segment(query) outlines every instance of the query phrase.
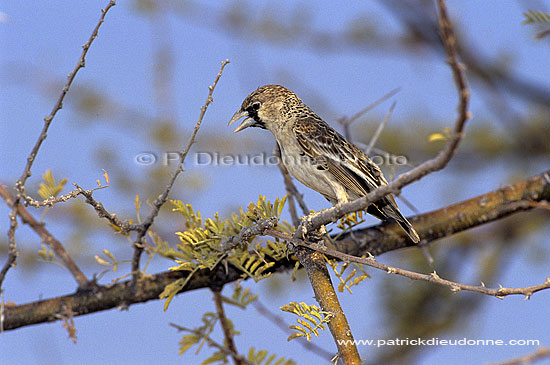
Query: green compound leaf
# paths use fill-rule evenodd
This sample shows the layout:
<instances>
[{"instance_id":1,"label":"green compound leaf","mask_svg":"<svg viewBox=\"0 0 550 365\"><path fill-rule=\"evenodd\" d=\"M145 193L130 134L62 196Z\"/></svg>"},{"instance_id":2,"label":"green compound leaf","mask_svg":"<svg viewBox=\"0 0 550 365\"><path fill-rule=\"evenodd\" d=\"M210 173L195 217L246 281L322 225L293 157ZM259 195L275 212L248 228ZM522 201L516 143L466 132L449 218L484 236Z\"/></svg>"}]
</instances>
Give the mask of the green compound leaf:
<instances>
[{"instance_id":1,"label":"green compound leaf","mask_svg":"<svg viewBox=\"0 0 550 365\"><path fill-rule=\"evenodd\" d=\"M317 338L319 335L319 330L323 330L326 329L326 325L330 320L333 315L328 312L322 310L315 305L308 305L305 303L292 302L279 308L283 311L291 313L299 317L296 320L299 325L290 325L289 329L296 331L287 338L287 342L299 337L304 337L310 342L313 333Z\"/></svg>"}]
</instances>

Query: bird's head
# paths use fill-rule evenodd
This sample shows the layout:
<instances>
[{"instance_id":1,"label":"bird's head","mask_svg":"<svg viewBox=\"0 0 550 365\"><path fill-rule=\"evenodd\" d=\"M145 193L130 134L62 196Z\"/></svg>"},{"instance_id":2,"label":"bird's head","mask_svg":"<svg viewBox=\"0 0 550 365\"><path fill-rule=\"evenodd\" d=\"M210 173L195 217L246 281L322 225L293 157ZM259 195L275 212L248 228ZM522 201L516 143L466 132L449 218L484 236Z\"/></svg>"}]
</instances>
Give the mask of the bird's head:
<instances>
[{"instance_id":1,"label":"bird's head","mask_svg":"<svg viewBox=\"0 0 550 365\"><path fill-rule=\"evenodd\" d=\"M228 126L240 119L245 118L243 122L234 130L235 133L250 127L257 127L274 131L287 121L287 116L292 105L303 102L291 91L280 85L266 85L259 88L246 97L242 104L240 109L234 114L228 124Z\"/></svg>"}]
</instances>

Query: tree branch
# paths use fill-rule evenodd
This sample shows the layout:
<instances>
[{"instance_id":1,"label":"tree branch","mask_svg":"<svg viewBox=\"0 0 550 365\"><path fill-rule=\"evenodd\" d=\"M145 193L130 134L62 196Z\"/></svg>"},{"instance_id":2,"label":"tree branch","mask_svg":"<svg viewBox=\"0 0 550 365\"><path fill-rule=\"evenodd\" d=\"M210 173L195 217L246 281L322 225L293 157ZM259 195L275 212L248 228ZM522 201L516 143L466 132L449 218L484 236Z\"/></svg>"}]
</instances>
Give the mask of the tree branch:
<instances>
[{"instance_id":1,"label":"tree branch","mask_svg":"<svg viewBox=\"0 0 550 365\"><path fill-rule=\"evenodd\" d=\"M344 134L347 140L352 141L352 138L350 130L350 125L355 121L368 112L373 109L380 104L393 96L399 92L401 88L397 88L392 90L388 93L380 98L350 117L344 117L339 119L338 122L343 126ZM367 154L369 152L364 152Z\"/></svg>"},{"instance_id":2,"label":"tree branch","mask_svg":"<svg viewBox=\"0 0 550 365\"><path fill-rule=\"evenodd\" d=\"M364 197L349 203L339 204L332 208L308 215L297 228L294 237L288 236L287 242L293 242L299 246L296 253L300 262L305 268L315 293L316 299L323 309L335 315L328 324L340 355L346 364L356 363L360 365L361 361L355 345L346 346L347 340L353 340L352 333L344 313L340 305L335 291L330 279L324 258L319 253L333 251L322 244L312 243L311 247L322 247L325 251L315 248L316 252L310 250L307 243L298 238L307 238L308 232L318 232L321 227L329 222L333 222L349 213L365 209L371 204L390 193L398 194L403 186L419 179L429 173L443 169L455 154L462 139L464 126L469 116L467 111L469 95L464 74L458 63L456 52L456 40L451 22L448 16L444 0L438 0L439 10L439 22L440 30L445 49L459 95L459 111L453 134L445 147L436 158L426 162L389 184L376 189ZM411 276L416 273L409 272L399 269L394 269L398 274ZM373 261L367 264L377 267L383 265ZM265 232L270 232L273 237L275 230L270 229ZM416 278L423 278L421 274L416 274ZM355 256L348 256L348 261ZM461 288L467 289L463 284Z\"/></svg>"},{"instance_id":3,"label":"tree branch","mask_svg":"<svg viewBox=\"0 0 550 365\"><path fill-rule=\"evenodd\" d=\"M141 225L139 229L137 237L134 242L134 256L132 262L132 270L134 283L137 280L139 272L139 262L143 249L143 245L142 241L149 229L160 212L160 208L164 205L173 186L178 176L183 170L183 164L195 140L195 138L199 130L203 119L208 107L213 101L212 95L225 67L230 61L227 59L221 63L221 67L212 85L208 87L209 92L204 105L200 109L200 114L191 136L185 149L179 152L179 157L180 157L178 165L170 180L162 194L154 201L152 209L149 215Z\"/></svg>"},{"instance_id":4,"label":"tree branch","mask_svg":"<svg viewBox=\"0 0 550 365\"><path fill-rule=\"evenodd\" d=\"M472 198L440 209L408 218L420 235L426 244L481 225L504 218L509 215L534 208L544 209L544 202L550 200L550 169L533 177ZM335 248L339 251L353 255L360 256L368 252L376 256L386 252L406 247L417 246L407 238L406 233L395 223L386 222L373 227L357 230L341 235L335 243Z\"/></svg>"},{"instance_id":5,"label":"tree branch","mask_svg":"<svg viewBox=\"0 0 550 365\"><path fill-rule=\"evenodd\" d=\"M470 291L497 297L501 299L506 296L511 295L525 295L526 299L529 299L531 295L541 290L550 289L550 277L546 278L544 283L538 285L520 288L505 288L501 286L498 290L485 287L485 285L477 286L459 283L440 278L435 271L430 274L423 274L390 266L376 261L373 255L365 258L349 255L327 247L321 244L301 240L284 233L269 229L265 233L275 238L281 239L291 243L297 247L308 248L315 251L338 259L344 262L354 262L375 268L386 272L389 274L396 274L414 280L420 280L435 283L439 285L449 287L454 293L463 290Z\"/></svg>"},{"instance_id":6,"label":"tree branch","mask_svg":"<svg viewBox=\"0 0 550 365\"><path fill-rule=\"evenodd\" d=\"M303 245L295 251L300 263L305 269L317 301L323 311L330 313L331 317L328 323L328 326L338 350L338 354L344 364L361 364L361 360L348 322L344 312L339 302L338 297L331 280L324 258L319 252L315 252ZM315 244L324 248L324 244ZM275 231L272 229L268 229L267 232Z\"/></svg>"},{"instance_id":7,"label":"tree branch","mask_svg":"<svg viewBox=\"0 0 550 365\"><path fill-rule=\"evenodd\" d=\"M367 147L365 151L364 151L366 155L369 155L373 148L381 133L394 110L397 102L393 102L390 108L385 117L379 125L371 138Z\"/></svg>"},{"instance_id":8,"label":"tree branch","mask_svg":"<svg viewBox=\"0 0 550 365\"><path fill-rule=\"evenodd\" d=\"M54 118L59 110L62 109L63 101L78 71L85 66L85 58L92 43L95 39L107 13L116 4L116 0L111 0L105 8L101 10L102 14L89 39L82 47L83 49L80 57L73 71L69 73L66 83L62 90L61 94L49 115L44 118L44 125L39 137L27 159L27 163L21 176L15 184L17 195L13 203L12 209L9 215L10 223L10 227L8 233L8 258L0 272L0 293L2 290L2 284L5 277L10 268L16 265L17 251L15 240L15 233L17 226L17 212L21 198L26 199L24 188L26 181L31 175L31 168L34 162L38 152L44 140L46 139L48 130Z\"/></svg>"},{"instance_id":9,"label":"tree branch","mask_svg":"<svg viewBox=\"0 0 550 365\"><path fill-rule=\"evenodd\" d=\"M59 241L46 229L44 224L36 220L23 205L19 204L17 207L17 213L22 219L23 223L28 224L55 253L71 273L77 282L80 288L82 288L88 285L88 280ZM0 195L9 207L13 207L15 199L7 190L3 185L0 185Z\"/></svg>"},{"instance_id":10,"label":"tree branch","mask_svg":"<svg viewBox=\"0 0 550 365\"><path fill-rule=\"evenodd\" d=\"M222 345L213 340L208 336L204 337L205 335L204 333L198 330L192 329L187 328L170 322L170 326L176 328L180 332L187 332L195 334L200 336L204 338L209 346L215 348L219 350L225 354L230 356L235 359L239 359L239 364L252 365L254 364L249 361L243 356L233 351L228 347Z\"/></svg>"},{"instance_id":11,"label":"tree branch","mask_svg":"<svg viewBox=\"0 0 550 365\"><path fill-rule=\"evenodd\" d=\"M93 192L98 189L86 190L82 189L78 184L74 184L76 188L75 192L78 195L82 195L86 198L86 202L94 208L99 218L103 218L107 219L109 223L118 228L125 233L132 231L136 231L140 229L140 225L134 224L129 223L129 221L123 221L118 218L116 214L110 213L106 210L101 202L96 201L93 197Z\"/></svg>"},{"instance_id":12,"label":"tree branch","mask_svg":"<svg viewBox=\"0 0 550 365\"><path fill-rule=\"evenodd\" d=\"M296 237L305 232L314 231L323 225L336 221L347 214L366 209L372 203L391 193L398 194L403 187L433 172L443 169L455 154L463 137L463 132L466 122L470 117L468 106L470 95L463 70L463 66L459 65L456 52L456 38L450 21L448 17L444 0L438 0L440 15L440 25L443 42L459 96L458 115L452 135L442 151L434 158L425 162L408 172L403 174L387 185L379 187L363 197L347 203L337 205L331 208L313 214L307 217L297 231Z\"/></svg>"},{"instance_id":13,"label":"tree branch","mask_svg":"<svg viewBox=\"0 0 550 365\"><path fill-rule=\"evenodd\" d=\"M424 237L424 242L428 243L480 225L488 223L519 212L534 209L533 203L550 200L550 170L534 177L480 196L447 207L410 218L417 228L420 235ZM78 291L76 293L15 306L6 305L0 316L4 330L10 330L35 324L59 320L59 314L64 313L63 306L66 302L75 317L118 307L122 304L129 305L158 299L165 286L176 280L187 277L187 273L180 271L169 271L141 278L139 294L134 291L130 280ZM340 237L336 240L336 247L339 251L350 255L359 256L365 255L369 252L376 255L412 245L393 223L384 223L376 226L357 231ZM240 279L242 273L229 264L226 272L224 268L218 267L215 272L206 269L197 271L181 293L202 288L218 287ZM276 263L269 271L275 273L293 269L295 262L284 260Z\"/></svg>"},{"instance_id":14,"label":"tree branch","mask_svg":"<svg viewBox=\"0 0 550 365\"><path fill-rule=\"evenodd\" d=\"M285 188L287 193L290 213L293 225L297 227L299 223L299 219L294 202L296 199L304 215L308 215L310 212L303 198L303 196L298 190L293 182L292 178L289 173L286 167L282 162L281 153L278 144L275 150L275 154L278 158L278 166L284 180Z\"/></svg>"},{"instance_id":15,"label":"tree branch","mask_svg":"<svg viewBox=\"0 0 550 365\"><path fill-rule=\"evenodd\" d=\"M234 341L234 332L232 327L225 314L225 311L223 307L223 299L220 291L213 290L214 296L214 300L216 307L216 312L221 325L225 340L226 345L230 352L235 365L244 365L243 356L239 354L236 348Z\"/></svg>"},{"instance_id":16,"label":"tree branch","mask_svg":"<svg viewBox=\"0 0 550 365\"><path fill-rule=\"evenodd\" d=\"M531 364L538 360L545 358L550 358L550 347L539 347L536 351L526 355L508 360L506 360L501 362L497 362L489 363L489 365L522 365Z\"/></svg>"}]
</instances>

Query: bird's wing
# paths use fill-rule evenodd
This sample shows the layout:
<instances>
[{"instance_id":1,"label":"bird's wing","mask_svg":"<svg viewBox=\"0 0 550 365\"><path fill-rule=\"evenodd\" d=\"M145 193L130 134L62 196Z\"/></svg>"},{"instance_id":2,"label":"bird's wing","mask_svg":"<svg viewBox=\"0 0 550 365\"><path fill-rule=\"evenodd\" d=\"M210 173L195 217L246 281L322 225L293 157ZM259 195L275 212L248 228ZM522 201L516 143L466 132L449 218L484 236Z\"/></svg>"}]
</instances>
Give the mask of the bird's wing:
<instances>
[{"instance_id":1,"label":"bird's wing","mask_svg":"<svg viewBox=\"0 0 550 365\"><path fill-rule=\"evenodd\" d=\"M318 168L326 170L331 174L349 191L354 193L358 196L365 196L369 192L387 183L378 166L363 152L357 147L349 142L312 112L313 116L309 115L305 118L296 120L293 129L298 143L305 154L317 161ZM396 221L407 233L413 242L418 243L420 239L416 231L399 210L393 196L389 194L373 203L367 208L367 212L383 220L390 219Z\"/></svg>"},{"instance_id":2,"label":"bird's wing","mask_svg":"<svg viewBox=\"0 0 550 365\"><path fill-rule=\"evenodd\" d=\"M359 196L363 196L377 187L383 185L387 184L379 168L364 153L338 133L318 117L313 118L309 115L307 119L298 119L293 128L297 141L304 152L319 163L319 167L323 168L333 175L344 187Z\"/></svg>"}]
</instances>

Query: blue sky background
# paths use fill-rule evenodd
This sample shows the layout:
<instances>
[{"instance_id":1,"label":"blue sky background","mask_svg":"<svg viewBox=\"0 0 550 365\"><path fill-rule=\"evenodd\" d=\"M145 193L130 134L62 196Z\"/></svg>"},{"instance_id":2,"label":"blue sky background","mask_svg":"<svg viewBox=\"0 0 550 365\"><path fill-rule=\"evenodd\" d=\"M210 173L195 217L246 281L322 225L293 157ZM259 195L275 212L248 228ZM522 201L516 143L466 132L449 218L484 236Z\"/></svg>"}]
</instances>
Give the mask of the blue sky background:
<instances>
[{"instance_id":1,"label":"blue sky background","mask_svg":"<svg viewBox=\"0 0 550 365\"><path fill-rule=\"evenodd\" d=\"M216 20L201 13L190 16L166 15L158 29L129 2L121 1L109 13L74 83L74 90L83 85L91 87L107 98L149 117L159 112L153 89L154 53L159 41L156 34L168 34L174 56L173 113L186 130L192 129L222 60L231 59L214 93L214 102L207 112L194 152L206 150L209 142L200 135L215 136L268 152L275 146L271 134L255 129L234 136L225 125L247 94L262 84L281 83L292 89L334 127L337 117L349 116L398 86L401 90L390 122L412 120L402 126L412 130L422 125L422 117L432 121L433 133L453 124L456 117L457 96L449 68L438 54L428 50L406 58L400 53L338 51L325 53L313 52L299 45L284 46L235 35L209 25ZM34 2L2 2L0 30L0 148L1 184L12 185L21 174L28 154L69 73L73 69L82 49L107 1L67 2L62 1ZM4 363L84 364L111 363L195 363L209 353L207 349L197 357L190 351L183 357L177 353L180 334L167 325L171 321L192 328L205 310L215 310L208 291L202 290L178 296L165 314L162 301L132 306L126 311L113 310L75 318L79 341L75 346L59 323L32 326L0 335L0 355ZM57 115L35 163L29 185L35 186L46 169L90 189L105 168L95 157L98 143L114 148L127 176L144 175L151 167L136 165L134 156L148 150L163 155L144 135L138 138L130 117L125 125L112 123L109 114L101 110L89 121L75 108L69 91L64 108ZM521 25L525 8L522 2L474 2L448 1L449 12L479 51L490 59L511 57L511 66L519 76L549 87L550 77L548 41L536 41L530 28ZM272 199L285 194L277 168L241 166L235 167L198 166L187 160L188 173L200 172L202 191L188 193L189 201L206 216L255 201L260 193ZM521 297L487 298L473 319L446 339L467 337L473 339L539 339L542 345L550 345L548 306L550 292L542 292L525 301ZM405 196L422 212L481 194L510 181L504 165L492 165L461 175L436 173L404 189ZM372 15L389 34L402 30L400 24L377 2L285 2L274 4L258 0L251 16L260 18L264 13L304 14L313 29L341 31L358 14ZM73 292L75 283L60 266L40 263L37 271L25 270L22 263L5 279L5 300L21 303ZM371 271L373 278L340 299L357 338L376 339L385 337L384 319L379 313L379 296L388 280L406 280ZM229 315L242 334L237 339L237 347L243 350L253 346L289 356L300 363L309 363L314 356L292 341L251 308L249 313L228 307ZM524 251L510 259L499 283L507 287L539 284L548 273L548 259L533 265L533 245L550 242L548 226L542 234L525 236ZM420 359L424 363L458 364L470 359L476 362L499 361L534 351L534 347L441 347L426 349ZM292 300L313 303L311 288L303 282L295 284L283 273L282 290L273 291L268 279L257 286L247 283L273 311ZM486 107L482 89L472 82L471 122L490 120L496 131L506 129ZM116 189L105 189L95 194L112 212L132 210L133 201L122 199ZM29 251L40 249L40 241L26 226L17 230L18 243ZM312 209L327 208L325 199L299 185ZM63 242L71 235L70 228L52 221L47 227ZM533 162L524 172L526 178L548 168L548 161ZM123 258L132 256L128 245L117 237L113 249ZM328 331L313 341L330 352L335 349ZM381 262L398 264L407 250L382 255ZM0 203L0 232L8 231L8 209ZM173 263L160 259L149 268L150 274L168 269ZM372 118L380 120L391 104L387 102L375 110ZM106 244L100 240L90 247L90 256L100 254ZM88 262L84 273L90 276L105 268ZM513 107L527 114L529 107L524 102L513 100ZM218 12L226 8L221 2L203 2ZM467 268L476 264L474 260L463 263ZM358 349L368 356L372 348ZM290 323L295 319L280 314ZM402 204L405 214L413 213Z\"/></svg>"}]
</instances>

